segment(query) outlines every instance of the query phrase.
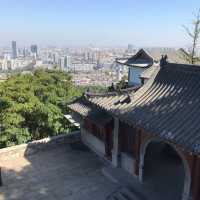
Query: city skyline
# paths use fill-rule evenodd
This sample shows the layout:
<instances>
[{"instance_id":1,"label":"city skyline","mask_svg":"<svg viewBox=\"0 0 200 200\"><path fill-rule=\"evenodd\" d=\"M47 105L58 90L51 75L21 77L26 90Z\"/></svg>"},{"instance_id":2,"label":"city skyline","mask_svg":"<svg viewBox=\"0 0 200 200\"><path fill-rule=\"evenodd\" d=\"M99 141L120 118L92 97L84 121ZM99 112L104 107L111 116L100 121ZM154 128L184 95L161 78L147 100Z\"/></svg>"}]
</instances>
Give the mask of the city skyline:
<instances>
[{"instance_id":1,"label":"city skyline","mask_svg":"<svg viewBox=\"0 0 200 200\"><path fill-rule=\"evenodd\" d=\"M25 46L33 44L37 44L41 46L46 46L51 45L72 47L93 45L98 46L112 47L117 46L126 46L130 43L136 46L151 47L181 47L189 44L189 39L182 26L184 24L191 25L193 14L200 6L198 0L186 1L171 1L165 2L157 0L153 2L143 1L138 2L136 1L126 0L122 2L112 0L108 2L104 0L102 1L69 1L59 0L55 2L51 2L46 0L42 1L37 0L31 1L20 0L20 1L9 0L7 1L2 1L1 7L3 11L0 13L1 23L3 28L0 34L0 46L9 46L11 40L17 41L19 46Z\"/></svg>"}]
</instances>

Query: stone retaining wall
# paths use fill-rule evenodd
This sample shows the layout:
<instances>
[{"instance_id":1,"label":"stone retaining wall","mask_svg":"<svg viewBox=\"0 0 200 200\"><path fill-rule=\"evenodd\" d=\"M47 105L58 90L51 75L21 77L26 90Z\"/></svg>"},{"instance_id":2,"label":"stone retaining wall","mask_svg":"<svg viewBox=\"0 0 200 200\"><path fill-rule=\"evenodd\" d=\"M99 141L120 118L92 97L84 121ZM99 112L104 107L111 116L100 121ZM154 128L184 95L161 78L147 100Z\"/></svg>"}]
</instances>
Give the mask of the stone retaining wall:
<instances>
[{"instance_id":1,"label":"stone retaining wall","mask_svg":"<svg viewBox=\"0 0 200 200\"><path fill-rule=\"evenodd\" d=\"M62 135L51 137L53 138L47 138L35 141L25 144L23 144L11 147L0 149L0 164L2 160L3 161L14 158L18 157L29 156L38 152L41 151L47 150L54 147L59 144L63 144L65 143L67 144L76 142L80 141L80 131L76 131L69 134Z\"/></svg>"}]
</instances>

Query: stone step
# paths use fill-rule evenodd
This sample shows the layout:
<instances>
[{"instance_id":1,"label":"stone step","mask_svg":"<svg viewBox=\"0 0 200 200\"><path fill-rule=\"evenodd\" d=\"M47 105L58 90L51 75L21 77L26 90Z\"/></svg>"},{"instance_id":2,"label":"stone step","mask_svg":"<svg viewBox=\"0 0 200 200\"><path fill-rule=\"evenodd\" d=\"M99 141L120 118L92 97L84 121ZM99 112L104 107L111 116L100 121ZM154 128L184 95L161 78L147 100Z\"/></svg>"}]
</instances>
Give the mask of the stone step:
<instances>
[{"instance_id":1,"label":"stone step","mask_svg":"<svg viewBox=\"0 0 200 200\"><path fill-rule=\"evenodd\" d=\"M132 192L128 189L124 187L124 188L121 189L120 192L123 196L125 196L127 200L140 200L140 199L136 194Z\"/></svg>"},{"instance_id":2,"label":"stone step","mask_svg":"<svg viewBox=\"0 0 200 200\"><path fill-rule=\"evenodd\" d=\"M128 198L120 192L119 192L116 194L118 198L118 200L128 200L130 199L126 199Z\"/></svg>"},{"instance_id":3,"label":"stone step","mask_svg":"<svg viewBox=\"0 0 200 200\"><path fill-rule=\"evenodd\" d=\"M139 197L128 189L126 188L120 188L120 189L116 191L116 192L112 194L108 200L141 200Z\"/></svg>"}]
</instances>

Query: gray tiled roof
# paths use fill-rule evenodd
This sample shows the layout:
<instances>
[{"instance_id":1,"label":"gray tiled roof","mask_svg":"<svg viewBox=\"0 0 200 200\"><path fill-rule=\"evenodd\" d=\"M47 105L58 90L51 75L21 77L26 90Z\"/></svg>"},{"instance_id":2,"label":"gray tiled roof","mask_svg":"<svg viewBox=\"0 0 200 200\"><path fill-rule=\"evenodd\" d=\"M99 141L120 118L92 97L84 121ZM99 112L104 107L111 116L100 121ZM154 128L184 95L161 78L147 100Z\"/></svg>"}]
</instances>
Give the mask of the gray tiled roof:
<instances>
[{"instance_id":1,"label":"gray tiled roof","mask_svg":"<svg viewBox=\"0 0 200 200\"><path fill-rule=\"evenodd\" d=\"M79 113L80 115L84 117L88 116L89 113L92 112L92 106L85 100L87 99L85 99L81 97L82 98L79 98L70 104L68 106L69 109L74 111L75 112Z\"/></svg>"},{"instance_id":2,"label":"gray tiled roof","mask_svg":"<svg viewBox=\"0 0 200 200\"><path fill-rule=\"evenodd\" d=\"M92 105L88 102L87 101L85 97L81 97L70 104L68 106L69 109L75 112L80 114L83 117L88 117L96 123L97 123L102 126L103 126L112 120L112 117L107 113L106 113L100 109L97 108Z\"/></svg>"},{"instance_id":3,"label":"gray tiled roof","mask_svg":"<svg viewBox=\"0 0 200 200\"><path fill-rule=\"evenodd\" d=\"M154 61L153 59L145 50L141 49L136 53L136 54L129 58L125 58L119 59L116 60L117 63L129 66L139 67L144 68L148 68L148 67L153 65Z\"/></svg>"},{"instance_id":4,"label":"gray tiled roof","mask_svg":"<svg viewBox=\"0 0 200 200\"><path fill-rule=\"evenodd\" d=\"M160 66L155 64L153 65L147 69L146 69L140 74L140 78L147 79L151 78L151 77L154 73L158 73L158 72L160 68Z\"/></svg>"},{"instance_id":5,"label":"gray tiled roof","mask_svg":"<svg viewBox=\"0 0 200 200\"><path fill-rule=\"evenodd\" d=\"M129 123L134 123L144 128L151 133L155 134L163 138L171 141L184 147L190 151L200 153L200 114L200 66L181 65L173 64L169 64L162 68L147 91L143 93L140 97L135 99L130 107L120 116Z\"/></svg>"},{"instance_id":6,"label":"gray tiled roof","mask_svg":"<svg viewBox=\"0 0 200 200\"><path fill-rule=\"evenodd\" d=\"M200 66L184 65L170 63L161 68L157 75L153 77L140 89L136 92L132 92L112 95L85 95L86 100L104 110L105 110L118 117L122 120L132 125L135 125L143 128L148 132L179 145L188 150L195 153L200 153Z\"/></svg>"}]
</instances>

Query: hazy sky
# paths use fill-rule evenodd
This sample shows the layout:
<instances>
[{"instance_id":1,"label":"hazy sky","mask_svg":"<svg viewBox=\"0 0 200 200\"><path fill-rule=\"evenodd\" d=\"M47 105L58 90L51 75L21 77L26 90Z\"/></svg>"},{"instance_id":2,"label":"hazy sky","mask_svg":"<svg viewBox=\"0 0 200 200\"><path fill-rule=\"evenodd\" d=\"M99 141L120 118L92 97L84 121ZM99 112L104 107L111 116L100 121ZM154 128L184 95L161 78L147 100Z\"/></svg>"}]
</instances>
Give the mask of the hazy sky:
<instances>
[{"instance_id":1,"label":"hazy sky","mask_svg":"<svg viewBox=\"0 0 200 200\"><path fill-rule=\"evenodd\" d=\"M124 46L130 43L139 46L183 46L188 43L188 39L182 27L183 24L191 24L193 17L193 13L200 8L200 0L122 0L0 0L0 46L9 45L11 40L16 40L19 45L28 45L31 43L36 43L40 45L53 45L74 46L93 44L97 46Z\"/></svg>"}]
</instances>

